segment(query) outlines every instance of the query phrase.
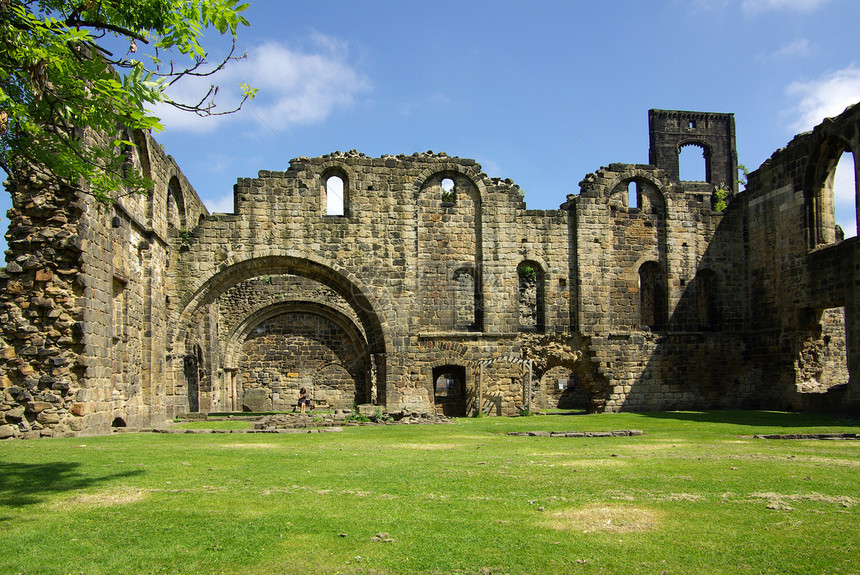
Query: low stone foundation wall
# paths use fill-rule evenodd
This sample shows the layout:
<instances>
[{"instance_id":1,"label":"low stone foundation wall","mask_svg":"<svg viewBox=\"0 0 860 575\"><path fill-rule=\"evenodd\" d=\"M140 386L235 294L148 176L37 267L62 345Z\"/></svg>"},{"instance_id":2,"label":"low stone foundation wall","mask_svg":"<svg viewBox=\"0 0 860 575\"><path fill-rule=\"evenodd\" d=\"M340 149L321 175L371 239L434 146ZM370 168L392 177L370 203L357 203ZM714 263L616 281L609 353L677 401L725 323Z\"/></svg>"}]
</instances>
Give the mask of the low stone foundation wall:
<instances>
[{"instance_id":1,"label":"low stone foundation wall","mask_svg":"<svg viewBox=\"0 0 860 575\"><path fill-rule=\"evenodd\" d=\"M756 439L792 439L815 440L860 440L860 435L853 433L819 433L817 434L760 434L752 436Z\"/></svg>"},{"instance_id":2,"label":"low stone foundation wall","mask_svg":"<svg viewBox=\"0 0 860 575\"><path fill-rule=\"evenodd\" d=\"M509 432L508 436L550 437L577 437L581 438L610 437L618 437L641 436L645 434L640 430L615 430L613 431L587 432L567 431L569 432L555 431L553 432L543 431Z\"/></svg>"}]
</instances>

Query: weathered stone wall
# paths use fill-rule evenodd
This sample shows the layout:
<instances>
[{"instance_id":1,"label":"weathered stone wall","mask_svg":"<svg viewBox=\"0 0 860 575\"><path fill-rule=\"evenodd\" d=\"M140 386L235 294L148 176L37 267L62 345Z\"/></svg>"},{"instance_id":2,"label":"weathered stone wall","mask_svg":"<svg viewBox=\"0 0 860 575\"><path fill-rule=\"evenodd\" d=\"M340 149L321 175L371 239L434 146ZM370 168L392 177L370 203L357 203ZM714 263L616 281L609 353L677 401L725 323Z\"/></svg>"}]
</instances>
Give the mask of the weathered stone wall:
<instances>
[{"instance_id":1,"label":"weathered stone wall","mask_svg":"<svg viewBox=\"0 0 860 575\"><path fill-rule=\"evenodd\" d=\"M855 105L836 118L827 120L812 131L799 135L750 175L749 191L742 197L748 218L748 299L749 328L748 347L751 361L769 375L769 387L759 389L764 403L785 409L816 409L857 411L860 400L857 378L860 365L860 325L857 321L858 290L858 237L838 241L835 228L832 183L837 161L846 150L860 159L860 106ZM854 181L856 192L858 178L855 170Z\"/></svg>"},{"instance_id":2,"label":"weathered stone wall","mask_svg":"<svg viewBox=\"0 0 860 575\"><path fill-rule=\"evenodd\" d=\"M273 317L259 324L244 341L239 359L242 370L237 383L241 389L240 400L245 411L286 411L296 405L301 387L305 387L313 399L339 409L350 409L352 404L370 403L368 382L369 368L366 350L360 341L330 319L309 312L288 312Z\"/></svg>"},{"instance_id":3,"label":"weathered stone wall","mask_svg":"<svg viewBox=\"0 0 860 575\"><path fill-rule=\"evenodd\" d=\"M131 134L139 146L128 158L128 166L150 178L155 186L150 196L123 195L111 207L99 206L86 189L74 192L34 173L28 181L6 183L12 196L6 272L2 279L3 359L0 365L0 388L3 394L0 410L9 426L2 435L57 435L81 433L105 433L114 425L143 425L164 423L166 342L169 290L164 272L169 260L171 231L166 218L168 187L172 178L175 197L182 197L183 211L196 221L206 210L171 159L165 156L146 133Z\"/></svg>"},{"instance_id":4,"label":"weathered stone wall","mask_svg":"<svg viewBox=\"0 0 860 575\"><path fill-rule=\"evenodd\" d=\"M857 239L836 241L830 185L835 158L847 149L858 155L858 107L794 140L751 175L747 191L730 195L726 211L713 210L715 185L732 180L737 166L732 115L668 111L651 111L651 165L611 164L588 175L557 210L527 210L515 183L486 176L474 161L430 153L369 158L356 152L291 160L289 170L240 179L234 188L235 214L209 214L169 156L164 156L147 135L136 134L139 150L128 163L155 182L153 195L122 197L112 208L99 210L89 195L61 190L45 179L9 183L13 204L2 302L0 436L105 432L113 425L156 425L184 412L291 408L302 385L318 400L342 407L364 402L388 407L464 415L476 410L509 416L526 407L585 407L591 411L753 407L857 410L860 325L857 321ZM694 144L707 151L707 182L678 181L677 147ZM333 176L343 185L341 207L329 201Z\"/></svg>"},{"instance_id":5,"label":"weathered stone wall","mask_svg":"<svg viewBox=\"0 0 860 575\"><path fill-rule=\"evenodd\" d=\"M83 379L79 356L82 351L83 319L81 300L84 296L84 286L80 278L81 256L86 244L78 233L77 223L85 207L70 191L35 172L28 181L12 181L5 184L12 197L13 206L7 213L10 223L6 238L9 246L5 271L0 277L2 288L0 315L1 334L0 371L0 437L21 436L28 437L85 431L83 421L75 418L77 394Z\"/></svg>"}]
</instances>

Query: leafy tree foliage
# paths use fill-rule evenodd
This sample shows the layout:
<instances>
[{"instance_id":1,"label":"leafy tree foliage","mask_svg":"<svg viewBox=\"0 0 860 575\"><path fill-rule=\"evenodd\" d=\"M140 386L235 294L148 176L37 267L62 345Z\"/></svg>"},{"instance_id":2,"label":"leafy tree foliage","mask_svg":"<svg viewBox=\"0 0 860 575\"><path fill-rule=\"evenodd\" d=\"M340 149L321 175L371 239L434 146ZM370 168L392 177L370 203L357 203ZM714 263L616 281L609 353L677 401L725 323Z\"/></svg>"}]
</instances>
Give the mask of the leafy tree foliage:
<instances>
[{"instance_id":1,"label":"leafy tree foliage","mask_svg":"<svg viewBox=\"0 0 860 575\"><path fill-rule=\"evenodd\" d=\"M0 166L14 179L22 178L34 166L72 187L91 194L106 204L125 194L146 191L152 184L124 167L127 150L135 144L129 136L134 130L161 129L158 118L147 109L160 102L192 113L210 115L234 112L216 110L214 98L218 90L214 85L199 101L189 103L172 100L164 90L184 77L212 75L233 59L237 29L249 24L242 14L249 4L237 4L237 0L0 0ZM216 66L207 65L207 53L201 43L206 28L233 37L233 50ZM254 95L255 89L241 85L245 97L239 106Z\"/></svg>"}]
</instances>

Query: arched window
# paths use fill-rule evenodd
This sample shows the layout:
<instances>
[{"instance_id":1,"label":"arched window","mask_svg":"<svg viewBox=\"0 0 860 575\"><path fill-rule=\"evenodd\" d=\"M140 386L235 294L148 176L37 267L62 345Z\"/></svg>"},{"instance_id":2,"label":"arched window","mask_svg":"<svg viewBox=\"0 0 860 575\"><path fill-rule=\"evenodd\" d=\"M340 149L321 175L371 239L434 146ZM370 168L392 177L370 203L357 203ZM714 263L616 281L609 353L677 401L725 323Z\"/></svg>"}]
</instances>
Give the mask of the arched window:
<instances>
[{"instance_id":1,"label":"arched window","mask_svg":"<svg viewBox=\"0 0 860 575\"><path fill-rule=\"evenodd\" d=\"M345 179L339 175L334 174L328 176L325 181L325 204L326 208L325 215L332 216L342 216L346 215L345 210L345 189L346 191Z\"/></svg>"},{"instance_id":2,"label":"arched window","mask_svg":"<svg viewBox=\"0 0 860 575\"><path fill-rule=\"evenodd\" d=\"M837 241L857 235L857 200L856 165L855 157L850 151L846 151L841 156L827 184L832 188L835 224L836 228L835 237Z\"/></svg>"},{"instance_id":3,"label":"arched window","mask_svg":"<svg viewBox=\"0 0 860 575\"><path fill-rule=\"evenodd\" d=\"M822 148L820 159L811 166L811 170L807 177L807 185L810 193L806 200L806 224L808 228L809 247L814 248L857 235L858 203L857 159L843 140L827 142Z\"/></svg>"},{"instance_id":4,"label":"arched window","mask_svg":"<svg viewBox=\"0 0 860 575\"><path fill-rule=\"evenodd\" d=\"M631 180L628 184L628 208L633 209L638 209L640 206L640 195L638 182Z\"/></svg>"},{"instance_id":5,"label":"arched window","mask_svg":"<svg viewBox=\"0 0 860 575\"><path fill-rule=\"evenodd\" d=\"M679 175L679 180L684 181L710 182L710 150L701 144L693 143L688 143L681 146L678 151Z\"/></svg>"},{"instance_id":6,"label":"arched window","mask_svg":"<svg viewBox=\"0 0 860 575\"><path fill-rule=\"evenodd\" d=\"M639 270L640 314L640 325L654 330L665 328L666 320L666 291L662 268L656 261L643 263Z\"/></svg>"},{"instance_id":7,"label":"arched window","mask_svg":"<svg viewBox=\"0 0 860 575\"><path fill-rule=\"evenodd\" d=\"M456 203L456 196L455 183L453 179L445 177L441 182L441 198L443 203Z\"/></svg>"},{"instance_id":8,"label":"arched window","mask_svg":"<svg viewBox=\"0 0 860 575\"><path fill-rule=\"evenodd\" d=\"M169 228L180 229L186 227L186 219L185 208L180 184L178 179L174 176L169 180L167 195L167 224Z\"/></svg>"},{"instance_id":9,"label":"arched window","mask_svg":"<svg viewBox=\"0 0 860 575\"><path fill-rule=\"evenodd\" d=\"M519 327L520 331L541 331L545 330L544 301L544 273L542 269L536 262L524 261L517 267L518 285L518 307Z\"/></svg>"}]
</instances>

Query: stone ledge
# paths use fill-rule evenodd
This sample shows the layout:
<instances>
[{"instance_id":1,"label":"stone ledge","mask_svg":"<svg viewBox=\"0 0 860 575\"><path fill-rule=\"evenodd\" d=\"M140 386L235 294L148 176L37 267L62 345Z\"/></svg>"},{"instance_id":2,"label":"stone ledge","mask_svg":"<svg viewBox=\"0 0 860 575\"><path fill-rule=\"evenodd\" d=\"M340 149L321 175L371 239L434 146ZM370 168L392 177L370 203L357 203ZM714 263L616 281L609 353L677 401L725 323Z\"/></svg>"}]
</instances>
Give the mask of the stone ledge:
<instances>
[{"instance_id":1,"label":"stone ledge","mask_svg":"<svg viewBox=\"0 0 860 575\"><path fill-rule=\"evenodd\" d=\"M343 426L332 426L331 427L303 428L254 429L231 430L211 429L172 429L168 428L148 429L136 429L124 428L124 433L134 432L147 433L178 434L291 434L343 432Z\"/></svg>"},{"instance_id":2,"label":"stone ledge","mask_svg":"<svg viewBox=\"0 0 860 575\"><path fill-rule=\"evenodd\" d=\"M752 437L756 439L778 439L823 440L860 440L860 434L854 433L818 433L816 434L757 434Z\"/></svg>"},{"instance_id":3,"label":"stone ledge","mask_svg":"<svg viewBox=\"0 0 860 575\"><path fill-rule=\"evenodd\" d=\"M645 434L640 430L615 430L613 431L585 432L579 432L569 431L567 432L553 431L554 432L544 431L508 432L509 436L551 437L616 437L641 436Z\"/></svg>"}]
</instances>

